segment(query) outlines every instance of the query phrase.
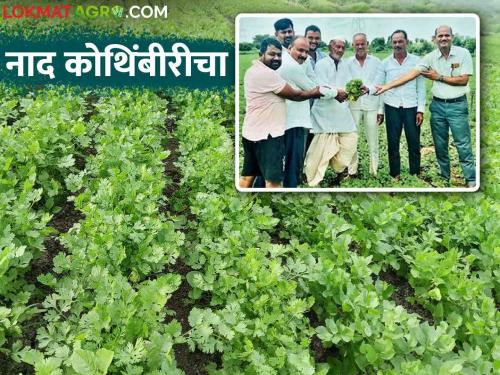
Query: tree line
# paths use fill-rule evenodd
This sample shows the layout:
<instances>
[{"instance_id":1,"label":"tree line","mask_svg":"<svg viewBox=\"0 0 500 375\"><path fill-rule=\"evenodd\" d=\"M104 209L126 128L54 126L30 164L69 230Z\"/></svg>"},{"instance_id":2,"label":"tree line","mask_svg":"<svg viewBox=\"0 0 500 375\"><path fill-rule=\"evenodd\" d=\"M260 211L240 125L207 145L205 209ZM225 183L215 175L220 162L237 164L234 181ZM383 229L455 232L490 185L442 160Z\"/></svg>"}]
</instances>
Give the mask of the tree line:
<instances>
[{"instance_id":1,"label":"tree line","mask_svg":"<svg viewBox=\"0 0 500 375\"><path fill-rule=\"evenodd\" d=\"M408 52L418 55L423 55L432 51L435 47L432 41L419 38L414 39L416 40L410 40L408 46ZM392 50L391 40L390 36L386 38L380 37L374 38L369 44L371 52L380 52ZM253 37L252 42L243 42L239 43L239 47L240 51L249 51L258 50L262 41L267 38L274 37L269 34L258 34ZM464 48L468 49L471 54L475 54L476 48L476 38L466 37L456 34L454 38L453 44ZM324 49L328 46L323 40L320 45L320 49ZM349 49L352 45L346 40L346 49Z\"/></svg>"}]
</instances>

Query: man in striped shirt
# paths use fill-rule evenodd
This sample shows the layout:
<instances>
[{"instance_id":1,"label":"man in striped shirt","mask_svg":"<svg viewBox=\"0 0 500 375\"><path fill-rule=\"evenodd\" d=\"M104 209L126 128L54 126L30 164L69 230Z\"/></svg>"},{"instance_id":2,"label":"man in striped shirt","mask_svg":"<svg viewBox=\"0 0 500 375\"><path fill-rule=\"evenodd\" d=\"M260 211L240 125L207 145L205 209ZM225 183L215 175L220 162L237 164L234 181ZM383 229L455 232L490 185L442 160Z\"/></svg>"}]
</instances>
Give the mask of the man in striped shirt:
<instances>
[{"instance_id":1,"label":"man in striped shirt","mask_svg":"<svg viewBox=\"0 0 500 375\"><path fill-rule=\"evenodd\" d=\"M423 121L423 116L425 105L425 84L423 76L385 93L383 97L386 121L387 137L390 175L398 181L400 177L400 140L403 128L407 142L409 157L409 173L417 176L420 172L420 163L421 159L420 148L420 127ZM413 70L419 62L420 58L407 52L407 33L403 30L397 30L392 33L391 38L393 53L383 60L376 78L376 82L388 82L398 78Z\"/></svg>"}]
</instances>

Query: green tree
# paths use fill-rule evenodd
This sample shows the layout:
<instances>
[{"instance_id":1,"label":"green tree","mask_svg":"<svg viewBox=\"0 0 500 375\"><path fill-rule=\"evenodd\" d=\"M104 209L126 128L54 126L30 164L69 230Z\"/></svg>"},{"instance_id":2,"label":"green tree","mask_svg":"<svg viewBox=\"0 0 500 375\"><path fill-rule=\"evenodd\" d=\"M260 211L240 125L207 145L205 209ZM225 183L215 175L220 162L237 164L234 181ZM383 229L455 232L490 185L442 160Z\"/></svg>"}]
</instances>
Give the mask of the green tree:
<instances>
[{"instance_id":1,"label":"green tree","mask_svg":"<svg viewBox=\"0 0 500 375\"><path fill-rule=\"evenodd\" d=\"M241 42L239 45L239 50L242 51L251 51L255 46L255 44L250 42Z\"/></svg>"},{"instance_id":2,"label":"green tree","mask_svg":"<svg viewBox=\"0 0 500 375\"><path fill-rule=\"evenodd\" d=\"M386 44L385 43L385 39L382 37L377 37L372 40L370 45L372 50L372 51L377 52L384 51L385 49Z\"/></svg>"},{"instance_id":3,"label":"green tree","mask_svg":"<svg viewBox=\"0 0 500 375\"><path fill-rule=\"evenodd\" d=\"M459 34L455 34L453 40L453 44L457 46L464 47L465 41L465 39Z\"/></svg>"},{"instance_id":4,"label":"green tree","mask_svg":"<svg viewBox=\"0 0 500 375\"><path fill-rule=\"evenodd\" d=\"M464 48L468 49L471 54L474 54L476 50L476 42L475 38L470 38L466 39L464 44Z\"/></svg>"},{"instance_id":5,"label":"green tree","mask_svg":"<svg viewBox=\"0 0 500 375\"><path fill-rule=\"evenodd\" d=\"M411 53L418 55L424 55L430 52L434 49L434 47L432 43L424 39L416 39L415 42L410 43L408 47L408 51Z\"/></svg>"},{"instance_id":6,"label":"green tree","mask_svg":"<svg viewBox=\"0 0 500 375\"><path fill-rule=\"evenodd\" d=\"M265 39L269 38L273 38L275 36L268 34L258 34L253 37L253 43L259 47L260 47L261 42Z\"/></svg>"}]
</instances>

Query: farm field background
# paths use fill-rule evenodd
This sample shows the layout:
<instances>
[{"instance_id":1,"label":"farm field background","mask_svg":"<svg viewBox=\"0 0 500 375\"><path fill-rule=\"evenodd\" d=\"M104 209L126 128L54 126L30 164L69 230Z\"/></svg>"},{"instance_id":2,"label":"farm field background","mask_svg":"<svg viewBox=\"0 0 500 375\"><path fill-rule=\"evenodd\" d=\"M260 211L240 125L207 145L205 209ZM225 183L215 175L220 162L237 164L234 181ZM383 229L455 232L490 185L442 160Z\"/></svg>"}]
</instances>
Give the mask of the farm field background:
<instances>
[{"instance_id":1,"label":"farm field background","mask_svg":"<svg viewBox=\"0 0 500 375\"><path fill-rule=\"evenodd\" d=\"M207 1L191 2L169 1L169 21L81 20L77 27L92 27L106 32L166 34L233 41L235 16L241 12L477 11L482 21L481 70L481 190L472 194L240 194L234 189L234 91L208 92L177 90L84 90L68 87L29 88L0 85L0 373L10 374L418 374L492 374L500 371L499 306L500 249L498 212L500 71L498 64L498 2L456 2L453 9L433 1L374 1L356 2L254 0L242 5L229 1ZM46 33L76 26L70 22L46 21L0 22L2 33Z\"/></svg>"}]
</instances>

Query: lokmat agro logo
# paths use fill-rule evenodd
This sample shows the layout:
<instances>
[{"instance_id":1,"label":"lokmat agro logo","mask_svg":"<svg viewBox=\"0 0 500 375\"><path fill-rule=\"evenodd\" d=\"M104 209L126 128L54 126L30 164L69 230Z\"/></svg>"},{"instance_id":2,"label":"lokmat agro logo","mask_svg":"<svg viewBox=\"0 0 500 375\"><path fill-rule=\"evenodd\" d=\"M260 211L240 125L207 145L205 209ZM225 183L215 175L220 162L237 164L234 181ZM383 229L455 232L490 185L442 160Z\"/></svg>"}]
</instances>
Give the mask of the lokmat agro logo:
<instances>
[{"instance_id":1,"label":"lokmat agro logo","mask_svg":"<svg viewBox=\"0 0 500 375\"><path fill-rule=\"evenodd\" d=\"M168 5L158 6L144 6L134 5L126 9L122 6L94 5L77 5L61 4L59 5L20 5L2 6L2 10L1 15L3 19L16 19L31 18L35 19L44 18L60 18L81 17L94 19L100 17L110 17L139 19L162 18L166 19L168 15Z\"/></svg>"}]
</instances>

